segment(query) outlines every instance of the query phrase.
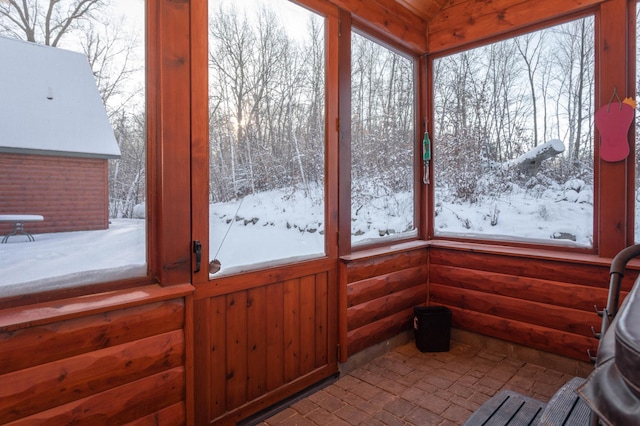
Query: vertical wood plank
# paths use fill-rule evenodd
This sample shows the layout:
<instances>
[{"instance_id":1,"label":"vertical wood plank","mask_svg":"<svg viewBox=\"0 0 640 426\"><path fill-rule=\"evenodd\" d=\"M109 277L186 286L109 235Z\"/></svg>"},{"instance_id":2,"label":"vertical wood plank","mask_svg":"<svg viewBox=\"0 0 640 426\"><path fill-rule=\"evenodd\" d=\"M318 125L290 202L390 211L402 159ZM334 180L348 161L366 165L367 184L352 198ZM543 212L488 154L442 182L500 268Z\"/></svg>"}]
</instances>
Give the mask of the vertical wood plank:
<instances>
[{"instance_id":1,"label":"vertical wood plank","mask_svg":"<svg viewBox=\"0 0 640 426\"><path fill-rule=\"evenodd\" d=\"M292 279L284 282L284 376L285 382L290 382L299 376L300 368L300 279Z\"/></svg>"},{"instance_id":2,"label":"vertical wood plank","mask_svg":"<svg viewBox=\"0 0 640 426\"><path fill-rule=\"evenodd\" d=\"M310 275L300 279L300 374L303 375L312 371L315 365L315 345L316 339L315 332L316 312L315 308L316 286L316 280L315 275Z\"/></svg>"},{"instance_id":3,"label":"vertical wood plank","mask_svg":"<svg viewBox=\"0 0 640 426\"><path fill-rule=\"evenodd\" d=\"M191 177L190 169L191 157L190 144L181 142L190 140L191 117L190 112L191 99L190 94L190 2L182 1L163 0L149 3L158 3L158 46L153 46L160 49L157 76L158 88L150 87L147 93L153 93L154 89L159 89L158 100L155 111L149 111L149 115L158 115L156 134L157 140L151 140L148 146L156 145L153 159L156 163L155 173L150 173L149 186L151 217L155 218L150 223L149 228L153 240L148 240L149 254L149 262L162 285L169 285L191 281L191 200L190 193Z\"/></svg>"},{"instance_id":4,"label":"vertical wood plank","mask_svg":"<svg viewBox=\"0 0 640 426\"><path fill-rule=\"evenodd\" d=\"M341 161L340 157L339 132L339 88L338 75L339 71L338 62L338 39L339 25L337 16L327 16L325 23L325 44L326 48L325 55L326 100L325 107L325 136L326 140L325 167L325 251L328 258L337 259L339 248L337 242L339 235L339 196L340 186L338 182Z\"/></svg>"},{"instance_id":5,"label":"vertical wood plank","mask_svg":"<svg viewBox=\"0 0 640 426\"><path fill-rule=\"evenodd\" d=\"M338 89L339 115L337 125L339 129L338 136L339 159L338 180L338 204L343 207L338 209L338 223L339 231L337 236L338 256L348 255L351 251L351 214L349 206L351 205L351 162L352 158L351 147L351 15L345 11L341 10L339 16L339 33L337 49L339 66L338 71Z\"/></svg>"},{"instance_id":6,"label":"vertical wood plank","mask_svg":"<svg viewBox=\"0 0 640 426\"><path fill-rule=\"evenodd\" d=\"M159 25L159 2L145 0L146 36L146 118L146 135L147 141L157 141L160 134L162 120L160 116L161 102L160 83L161 79L160 64L161 52L160 33L162 29ZM147 159L146 177L148 210L150 215L157 215L161 211L154 207L161 197L159 193L161 177L158 172L161 163L155 160L159 155L159 143L146 143ZM153 273L160 268L160 256L151 255L151 248L159 244L160 238L156 233L160 231L159 226L151 226L147 224L148 229L146 253L149 273Z\"/></svg>"},{"instance_id":7,"label":"vertical wood plank","mask_svg":"<svg viewBox=\"0 0 640 426\"><path fill-rule=\"evenodd\" d=\"M248 338L248 361L247 370L248 374L247 387L247 394L248 400L252 400L266 393L267 349L266 322L265 322L267 306L269 302L266 297L266 291L265 287L259 287L249 291L247 304L248 308L247 316Z\"/></svg>"},{"instance_id":8,"label":"vertical wood plank","mask_svg":"<svg viewBox=\"0 0 640 426\"><path fill-rule=\"evenodd\" d=\"M627 38L629 34L628 21L629 8L630 3L626 0L612 0L601 4L600 25L600 30L595 33L600 35L598 42L598 62L599 66L596 102L596 110L606 103L611 96L615 87L622 98L626 97L628 92L628 72L624 64L628 64L628 47ZM595 193L594 205L600 207L595 216L598 220L598 243L600 257L612 257L632 242L627 242L628 234L627 203L633 202L633 198L628 200L626 186L628 174L627 168L632 166L628 159L613 163L606 162L596 158L596 182L599 182L599 191ZM599 158L599 142L595 151Z\"/></svg>"},{"instance_id":9,"label":"vertical wood plank","mask_svg":"<svg viewBox=\"0 0 640 426\"><path fill-rule=\"evenodd\" d=\"M269 302L267 306L266 319L267 328L266 332L267 338L267 391L275 390L284 383L284 307L283 303L284 297L284 283L277 283L267 287L266 292L266 297Z\"/></svg>"},{"instance_id":10,"label":"vertical wood plank","mask_svg":"<svg viewBox=\"0 0 640 426\"><path fill-rule=\"evenodd\" d=\"M195 418L195 384L194 369L195 365L194 342L195 338L194 319L194 299L192 294L185 298L185 307L184 346L185 353L184 357L185 375L185 383L186 387L185 392L186 420L187 424L194 424Z\"/></svg>"},{"instance_id":11,"label":"vertical wood plank","mask_svg":"<svg viewBox=\"0 0 640 426\"><path fill-rule=\"evenodd\" d=\"M247 292L243 291L228 295L226 302L226 350L227 354L226 363L227 366L226 371L227 393L226 397L227 409L230 410L238 407L247 401L246 382L247 384L247 361L248 357L247 352Z\"/></svg>"},{"instance_id":12,"label":"vertical wood plank","mask_svg":"<svg viewBox=\"0 0 640 426\"><path fill-rule=\"evenodd\" d=\"M209 417L211 412L211 375L212 363L210 362L211 346L211 328L212 324L211 319L212 315L211 310L211 299L205 298L194 302L194 349L194 370L198 372L195 377L194 395L195 415L195 424L205 424L209 421Z\"/></svg>"},{"instance_id":13,"label":"vertical wood plank","mask_svg":"<svg viewBox=\"0 0 640 426\"><path fill-rule=\"evenodd\" d=\"M340 285L338 269L332 269L327 272L327 345L327 363L330 365L335 365L337 370L337 364L339 356L338 350L339 346L339 335L340 331L339 326L339 318L338 318L340 310L339 301L339 287ZM346 311L346 304L343 309ZM346 284L344 289L346 294Z\"/></svg>"},{"instance_id":14,"label":"vertical wood plank","mask_svg":"<svg viewBox=\"0 0 640 426\"><path fill-rule=\"evenodd\" d=\"M316 275L315 296L315 367L318 368L328 363L328 334L329 330L328 317L328 274L325 272Z\"/></svg>"},{"instance_id":15,"label":"vertical wood plank","mask_svg":"<svg viewBox=\"0 0 640 426\"><path fill-rule=\"evenodd\" d=\"M192 283L208 283L209 275L207 265L209 258L209 244L203 243L208 240L209 230L209 148L208 67L208 1L190 1L191 36L190 40L191 54L191 141L191 197L192 201L191 216L192 239L202 241L202 265L199 272L192 272ZM192 271L195 271L195 256L191 256Z\"/></svg>"},{"instance_id":16,"label":"vertical wood plank","mask_svg":"<svg viewBox=\"0 0 640 426\"><path fill-rule=\"evenodd\" d=\"M429 132L429 135L433 137L433 125L429 118L433 116L433 99L431 95L433 86L432 81L433 74L429 71L433 62L427 55L423 55L418 59L417 70L417 87L418 99L417 110L418 128L425 132ZM427 240L433 237L433 222L429 207L433 204L434 197L433 192L434 185L428 185L420 184L418 207L417 212L419 216L417 220L419 228L419 238ZM433 182L433 167L429 167L430 182ZM423 171L424 164L418 160ZM422 152L421 148L416 152Z\"/></svg>"},{"instance_id":17,"label":"vertical wood plank","mask_svg":"<svg viewBox=\"0 0 640 426\"><path fill-rule=\"evenodd\" d=\"M348 266L346 262L342 261L339 264L339 270L337 288L338 286L338 299L337 316L338 322L337 326L338 330L339 361L343 363L347 361L348 355L347 344L348 336L347 307Z\"/></svg>"},{"instance_id":18,"label":"vertical wood plank","mask_svg":"<svg viewBox=\"0 0 640 426\"><path fill-rule=\"evenodd\" d=\"M210 346L208 350L210 354L210 369L209 374L210 398L210 419L214 419L220 416L227 410L226 401L226 352L225 348L226 338L226 296L222 296L211 299L209 308L210 316Z\"/></svg>"}]
</instances>

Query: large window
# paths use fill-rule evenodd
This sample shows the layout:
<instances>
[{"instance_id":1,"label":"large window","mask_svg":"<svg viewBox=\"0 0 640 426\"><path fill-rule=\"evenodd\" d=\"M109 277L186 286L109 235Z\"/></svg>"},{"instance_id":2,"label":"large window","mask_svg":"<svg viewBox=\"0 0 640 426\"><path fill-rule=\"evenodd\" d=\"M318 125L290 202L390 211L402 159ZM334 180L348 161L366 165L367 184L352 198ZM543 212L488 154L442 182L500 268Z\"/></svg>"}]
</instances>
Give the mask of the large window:
<instances>
[{"instance_id":1,"label":"large window","mask_svg":"<svg viewBox=\"0 0 640 426\"><path fill-rule=\"evenodd\" d=\"M111 2L36 1L22 2L0 1L0 127L2 135L0 141L0 241L0 297L146 275L145 176L144 0L115 0Z\"/></svg>"},{"instance_id":2,"label":"large window","mask_svg":"<svg viewBox=\"0 0 640 426\"><path fill-rule=\"evenodd\" d=\"M593 246L594 34L594 19L589 17L482 47L439 58L433 61L434 83L434 107L433 128L435 203L435 235L489 239L535 241L540 243L589 247Z\"/></svg>"},{"instance_id":3,"label":"large window","mask_svg":"<svg viewBox=\"0 0 640 426\"><path fill-rule=\"evenodd\" d=\"M415 139L415 61L353 31L352 36L352 75L351 180L351 240L354 246L408 237L417 235L415 220L414 159Z\"/></svg>"},{"instance_id":4,"label":"large window","mask_svg":"<svg viewBox=\"0 0 640 426\"><path fill-rule=\"evenodd\" d=\"M210 272L229 273L276 263L324 255L324 208L325 48L323 18L286 0L265 0L248 3L222 0L209 0L209 50L210 200L210 261L222 268L213 267Z\"/></svg>"}]
</instances>

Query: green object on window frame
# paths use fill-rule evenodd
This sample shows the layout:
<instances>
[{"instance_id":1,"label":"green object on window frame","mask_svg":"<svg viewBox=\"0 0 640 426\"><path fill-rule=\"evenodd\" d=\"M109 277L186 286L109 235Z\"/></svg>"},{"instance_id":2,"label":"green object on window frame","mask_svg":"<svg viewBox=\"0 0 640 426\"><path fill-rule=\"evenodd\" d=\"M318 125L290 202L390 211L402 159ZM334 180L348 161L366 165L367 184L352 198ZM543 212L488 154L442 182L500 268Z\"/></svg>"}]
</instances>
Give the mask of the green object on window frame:
<instances>
[{"instance_id":1,"label":"green object on window frame","mask_svg":"<svg viewBox=\"0 0 640 426\"><path fill-rule=\"evenodd\" d=\"M423 140L423 160L426 161L430 161L431 159L430 141L429 137L428 132L425 132Z\"/></svg>"},{"instance_id":2,"label":"green object on window frame","mask_svg":"<svg viewBox=\"0 0 640 426\"><path fill-rule=\"evenodd\" d=\"M428 133L429 132L425 132L423 140L423 155L424 169L423 184L429 184L429 161L431 160L431 156L430 141Z\"/></svg>"}]
</instances>

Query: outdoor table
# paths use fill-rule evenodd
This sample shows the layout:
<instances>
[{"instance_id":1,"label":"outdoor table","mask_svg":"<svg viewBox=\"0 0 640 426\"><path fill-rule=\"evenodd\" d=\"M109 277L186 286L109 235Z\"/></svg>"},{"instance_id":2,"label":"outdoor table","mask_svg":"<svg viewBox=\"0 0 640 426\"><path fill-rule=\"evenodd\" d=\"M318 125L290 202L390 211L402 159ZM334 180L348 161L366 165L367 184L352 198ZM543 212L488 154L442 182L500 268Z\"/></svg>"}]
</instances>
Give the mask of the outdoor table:
<instances>
[{"instance_id":1,"label":"outdoor table","mask_svg":"<svg viewBox=\"0 0 640 426\"><path fill-rule=\"evenodd\" d=\"M9 222L14 224L14 228L12 232L4 236L1 243L6 243L9 237L14 236L20 234L26 235L29 241L36 241L32 234L24 230L24 224L27 222L43 221L44 217L41 215L10 214L5 214L0 216L0 222Z\"/></svg>"}]
</instances>

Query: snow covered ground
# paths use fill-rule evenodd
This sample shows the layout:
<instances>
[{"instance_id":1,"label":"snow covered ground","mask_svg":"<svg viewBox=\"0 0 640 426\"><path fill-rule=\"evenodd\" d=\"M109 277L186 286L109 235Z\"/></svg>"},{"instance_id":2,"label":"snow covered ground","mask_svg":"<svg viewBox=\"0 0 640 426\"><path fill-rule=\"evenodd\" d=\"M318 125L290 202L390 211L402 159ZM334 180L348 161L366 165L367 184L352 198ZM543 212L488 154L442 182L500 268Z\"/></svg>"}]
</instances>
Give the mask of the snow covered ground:
<instances>
[{"instance_id":1,"label":"snow covered ground","mask_svg":"<svg viewBox=\"0 0 640 426\"><path fill-rule=\"evenodd\" d=\"M35 235L35 242L28 242L25 236L12 236L6 244L0 244L0 296L5 296L94 282L144 275L146 270L145 257L145 221L133 219L113 219L108 230L56 233ZM243 265L253 265L279 259L305 258L322 255L324 250L323 205L315 199L306 198L300 194L268 193L261 197L246 197L238 209L238 202L217 205L212 209L210 247L211 255L222 261L223 273L241 270ZM503 239L515 233L519 236L543 241L548 244L565 244L573 246L590 246L592 240L590 220L592 205L559 198L554 203L523 192L467 205L441 202L436 206L438 235L464 235ZM576 241L551 239L553 233L570 233L576 236ZM367 226L376 229L375 217L368 215ZM497 208L498 212L497 225L490 224ZM384 218L380 228L388 229L388 218Z\"/></svg>"},{"instance_id":2,"label":"snow covered ground","mask_svg":"<svg viewBox=\"0 0 640 426\"><path fill-rule=\"evenodd\" d=\"M6 244L0 244L0 297L75 286L80 284L100 282L142 275L146 273L145 231L144 220L111 220L110 228L105 230L34 234L35 241L29 243L26 236L19 235L10 237ZM26 223L25 228L30 229Z\"/></svg>"},{"instance_id":3,"label":"snow covered ground","mask_svg":"<svg viewBox=\"0 0 640 426\"><path fill-rule=\"evenodd\" d=\"M454 202L440 202L436 204L435 233L439 236L462 236L505 240L510 241L526 239L535 240L543 244L560 244L581 247L591 247L593 243L593 215L592 190L584 191L579 194L572 190L562 190L540 197L526 191L518 190L496 197L482 199L472 204L462 204Z\"/></svg>"},{"instance_id":4,"label":"snow covered ground","mask_svg":"<svg viewBox=\"0 0 640 426\"><path fill-rule=\"evenodd\" d=\"M301 192L289 193L282 191L269 191L254 195L250 195L239 201L212 205L210 209L210 258L219 260L222 265L220 273L225 273L242 271L248 265L255 266L275 259L304 258L324 255L324 208L321 196L305 197Z\"/></svg>"}]
</instances>

